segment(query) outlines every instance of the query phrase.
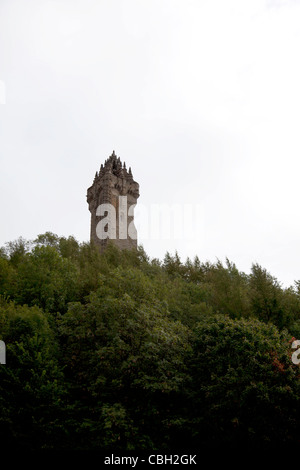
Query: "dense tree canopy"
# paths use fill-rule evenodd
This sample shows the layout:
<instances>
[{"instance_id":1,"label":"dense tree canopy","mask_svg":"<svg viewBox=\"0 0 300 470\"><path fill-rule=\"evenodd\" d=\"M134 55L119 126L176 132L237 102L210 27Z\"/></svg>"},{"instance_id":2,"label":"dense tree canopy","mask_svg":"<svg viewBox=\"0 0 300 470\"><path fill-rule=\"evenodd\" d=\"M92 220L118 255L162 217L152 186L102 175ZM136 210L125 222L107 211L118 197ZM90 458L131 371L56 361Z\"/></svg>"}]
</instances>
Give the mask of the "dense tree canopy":
<instances>
[{"instance_id":1,"label":"dense tree canopy","mask_svg":"<svg viewBox=\"0 0 300 470\"><path fill-rule=\"evenodd\" d=\"M149 258L140 246L137 251L121 251L110 245L102 255L89 243L80 243L72 237L64 238L48 232L31 241L20 239L8 243L0 251L0 339L6 343L6 364L0 365L0 437L7 446L37 449L174 449L204 445L273 442L300 443L299 417L300 367L291 361L291 342L300 335L300 281L284 289L275 278L258 264L253 264L250 274L241 273L232 261L201 262L197 256L192 260L181 261L178 255L167 253L163 261Z\"/></svg>"}]
</instances>

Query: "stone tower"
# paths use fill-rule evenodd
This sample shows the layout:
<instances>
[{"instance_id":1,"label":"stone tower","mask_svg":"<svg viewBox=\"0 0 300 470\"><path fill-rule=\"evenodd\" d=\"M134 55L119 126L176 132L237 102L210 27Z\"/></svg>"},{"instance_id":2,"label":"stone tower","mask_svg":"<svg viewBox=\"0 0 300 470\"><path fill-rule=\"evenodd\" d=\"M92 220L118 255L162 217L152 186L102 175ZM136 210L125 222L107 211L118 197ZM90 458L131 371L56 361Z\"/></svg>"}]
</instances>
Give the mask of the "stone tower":
<instances>
[{"instance_id":1,"label":"stone tower","mask_svg":"<svg viewBox=\"0 0 300 470\"><path fill-rule=\"evenodd\" d=\"M137 249L137 237L136 230L134 226L134 217L133 210L139 196L139 184L133 180L131 168L127 171L125 161L123 165L119 157L116 157L114 150L112 154L100 167L100 171L96 173L93 184L87 191L87 200L91 214L91 218L90 241L99 247L100 251L104 250L110 239L119 249Z\"/></svg>"}]
</instances>

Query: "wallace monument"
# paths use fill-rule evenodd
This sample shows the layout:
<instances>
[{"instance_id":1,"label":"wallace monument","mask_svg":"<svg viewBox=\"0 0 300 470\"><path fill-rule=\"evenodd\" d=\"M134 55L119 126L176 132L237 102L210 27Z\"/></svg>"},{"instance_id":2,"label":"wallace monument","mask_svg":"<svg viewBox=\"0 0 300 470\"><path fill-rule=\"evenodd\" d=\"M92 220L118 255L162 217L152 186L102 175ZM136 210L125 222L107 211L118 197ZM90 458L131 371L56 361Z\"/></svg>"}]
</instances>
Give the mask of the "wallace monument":
<instances>
[{"instance_id":1,"label":"wallace monument","mask_svg":"<svg viewBox=\"0 0 300 470\"><path fill-rule=\"evenodd\" d=\"M133 180L131 168L127 171L125 163L122 165L120 158L116 156L114 150L112 154L101 166L99 172L96 172L92 186L87 189L87 200L91 214L90 241L98 247L101 252L106 248L108 242L111 241L120 249L137 249L137 236L134 224L134 216L133 212L139 196L139 184Z\"/></svg>"}]
</instances>

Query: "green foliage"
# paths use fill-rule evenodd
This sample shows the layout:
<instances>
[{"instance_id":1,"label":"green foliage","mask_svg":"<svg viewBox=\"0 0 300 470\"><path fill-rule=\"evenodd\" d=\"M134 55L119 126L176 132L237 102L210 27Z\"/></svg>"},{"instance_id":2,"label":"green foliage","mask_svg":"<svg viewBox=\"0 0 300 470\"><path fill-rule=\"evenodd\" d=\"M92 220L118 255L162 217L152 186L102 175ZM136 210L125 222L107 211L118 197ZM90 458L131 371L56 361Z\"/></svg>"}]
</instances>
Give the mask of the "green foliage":
<instances>
[{"instance_id":1,"label":"green foliage","mask_svg":"<svg viewBox=\"0 0 300 470\"><path fill-rule=\"evenodd\" d=\"M0 365L0 436L2 445L22 447L27 449L42 448L50 448L56 445L63 434L62 425L59 420L61 413L62 402L64 395L63 376L58 363L58 343L49 324L47 317L42 310L36 307L18 306L11 302L1 301L0 310L0 323L1 339L6 343L6 365Z\"/></svg>"},{"instance_id":2,"label":"green foliage","mask_svg":"<svg viewBox=\"0 0 300 470\"><path fill-rule=\"evenodd\" d=\"M181 324L170 319L165 304L155 300L154 296L144 275L133 269L128 271L118 268L113 271L111 278L102 278L102 284L98 291L90 296L90 301L84 305L77 303L70 305L69 310L61 319L60 330L64 344L64 355L69 376L75 378L75 385L84 391L83 400L87 409L89 428L98 430L97 444L100 436L107 446L116 446L128 449L136 447L142 448L145 444L153 446L158 445L156 436L149 436L146 429L151 421L154 428L161 427L161 423L165 416L165 404L172 393L179 393L188 377L184 361L185 356L190 349L188 340L189 334L188 329ZM81 426L77 431L83 441Z\"/></svg>"},{"instance_id":3,"label":"green foliage","mask_svg":"<svg viewBox=\"0 0 300 470\"><path fill-rule=\"evenodd\" d=\"M204 439L209 441L224 442L231 444L241 442L261 442L282 443L299 439L299 395L300 391L299 370L291 361L290 346L286 332L281 334L274 325L263 323L257 320L233 320L225 316L219 316L199 323L195 329L194 354L191 363L194 393L190 396L194 405L192 423L194 439Z\"/></svg>"},{"instance_id":4,"label":"green foliage","mask_svg":"<svg viewBox=\"0 0 300 470\"><path fill-rule=\"evenodd\" d=\"M267 271L257 264L252 264L252 271L249 279L250 297L252 311L255 317L266 322L271 321L276 324L279 328L283 328L287 323L287 316L283 307L283 292L276 278L270 275Z\"/></svg>"},{"instance_id":5,"label":"green foliage","mask_svg":"<svg viewBox=\"0 0 300 470\"><path fill-rule=\"evenodd\" d=\"M17 278L17 274L16 270L12 264L5 257L0 257L0 294L7 299L14 295L15 291L15 286Z\"/></svg>"},{"instance_id":6,"label":"green foliage","mask_svg":"<svg viewBox=\"0 0 300 470\"><path fill-rule=\"evenodd\" d=\"M26 253L30 250L31 242L26 240L21 237L20 236L18 240L17 240L6 243L6 244L5 248L2 248L2 252L8 257L9 257L11 265L14 266L18 266L18 265L23 259Z\"/></svg>"},{"instance_id":7,"label":"green foliage","mask_svg":"<svg viewBox=\"0 0 300 470\"><path fill-rule=\"evenodd\" d=\"M37 246L29 253L25 255L23 261L19 264L15 295L16 302L20 304L37 305L47 311L53 312L60 311L65 311L68 302L76 299L77 292L76 285L78 274L76 267L69 259L66 259L59 255L55 248L48 245L49 246Z\"/></svg>"},{"instance_id":8,"label":"green foliage","mask_svg":"<svg viewBox=\"0 0 300 470\"><path fill-rule=\"evenodd\" d=\"M250 313L249 299L247 295L247 278L244 274L239 272L235 265L227 259L225 267L219 260L215 266L211 266L206 276L206 282L208 286L210 304L214 306L214 310L219 313L226 314L233 318L248 317Z\"/></svg>"},{"instance_id":9,"label":"green foliage","mask_svg":"<svg viewBox=\"0 0 300 470\"><path fill-rule=\"evenodd\" d=\"M141 246L135 251L120 251L111 243L102 255L96 247L88 243L80 243L73 237L60 237L49 231L30 242L20 238L0 249L0 338L7 344L7 365L0 365L0 437L4 445L25 448L133 450L138 449L176 450L180 448L222 443L299 442L299 367L291 362L291 341L300 337L300 280L287 290L261 266L254 264L249 275L239 271L232 261L201 262L197 256L192 260L181 261L178 255L167 253L163 261L149 258Z\"/></svg>"}]
</instances>

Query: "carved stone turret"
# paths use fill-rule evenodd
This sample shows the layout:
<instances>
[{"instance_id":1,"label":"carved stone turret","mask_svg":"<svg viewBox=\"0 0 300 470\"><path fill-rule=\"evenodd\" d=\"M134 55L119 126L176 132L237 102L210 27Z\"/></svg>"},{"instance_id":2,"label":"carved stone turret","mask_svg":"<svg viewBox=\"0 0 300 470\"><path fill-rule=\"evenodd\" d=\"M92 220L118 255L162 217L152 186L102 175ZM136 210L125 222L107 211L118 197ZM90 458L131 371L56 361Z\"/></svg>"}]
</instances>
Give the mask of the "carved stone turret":
<instances>
[{"instance_id":1,"label":"carved stone turret","mask_svg":"<svg viewBox=\"0 0 300 470\"><path fill-rule=\"evenodd\" d=\"M93 184L87 191L87 200L91 214L91 228L90 237L91 243L96 244L103 252L109 239L121 249L137 249L137 240L136 231L134 225L134 219L133 210L139 196L139 184L133 180L131 168L127 171L125 161L123 165L119 157L116 157L114 150L112 154L101 166L99 172L96 172Z\"/></svg>"}]
</instances>

